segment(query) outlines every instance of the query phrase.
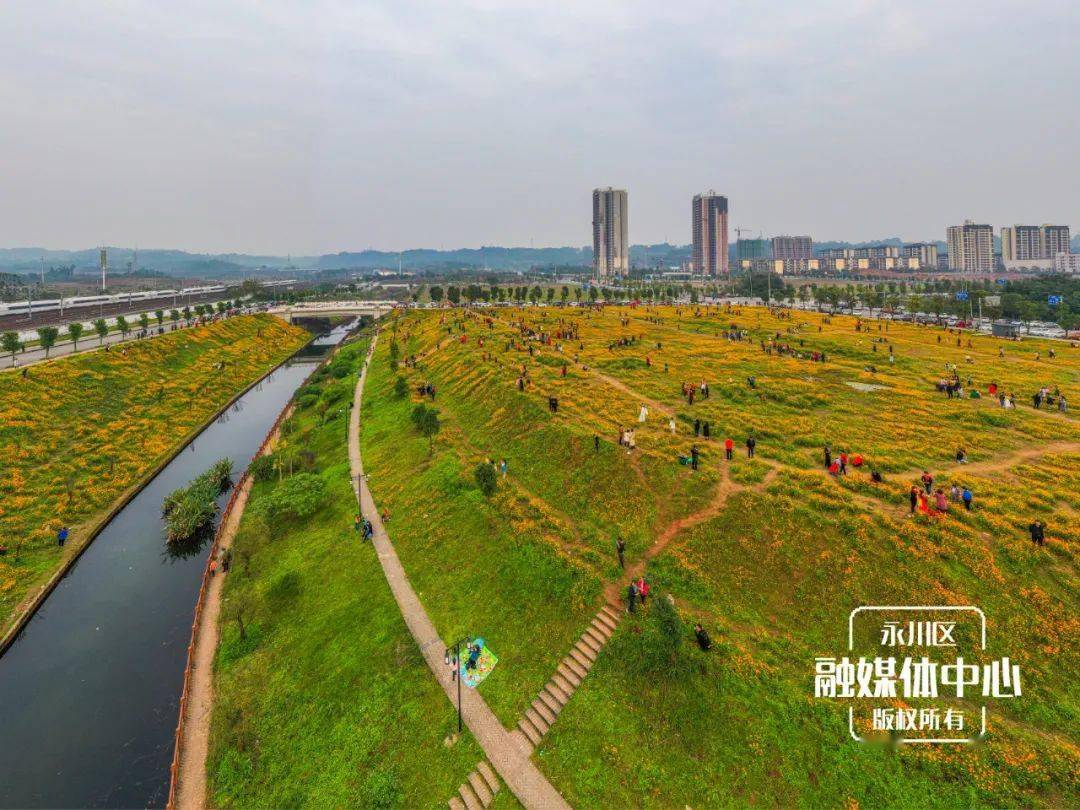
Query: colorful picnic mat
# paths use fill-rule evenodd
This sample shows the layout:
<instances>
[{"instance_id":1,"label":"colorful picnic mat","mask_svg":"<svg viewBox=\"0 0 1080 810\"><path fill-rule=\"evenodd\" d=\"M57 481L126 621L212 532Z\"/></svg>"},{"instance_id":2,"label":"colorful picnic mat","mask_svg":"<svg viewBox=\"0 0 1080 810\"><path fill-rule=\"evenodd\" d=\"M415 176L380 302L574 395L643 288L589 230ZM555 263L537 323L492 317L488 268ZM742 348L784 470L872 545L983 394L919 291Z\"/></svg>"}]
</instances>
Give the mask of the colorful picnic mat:
<instances>
[{"instance_id":1,"label":"colorful picnic mat","mask_svg":"<svg viewBox=\"0 0 1080 810\"><path fill-rule=\"evenodd\" d=\"M468 651L462 654L460 662L460 675L465 685L471 688L476 688L491 672L499 660L487 646L482 638L476 638L473 643L478 644L481 648L475 667L471 669L467 668L467 663L470 657Z\"/></svg>"}]
</instances>

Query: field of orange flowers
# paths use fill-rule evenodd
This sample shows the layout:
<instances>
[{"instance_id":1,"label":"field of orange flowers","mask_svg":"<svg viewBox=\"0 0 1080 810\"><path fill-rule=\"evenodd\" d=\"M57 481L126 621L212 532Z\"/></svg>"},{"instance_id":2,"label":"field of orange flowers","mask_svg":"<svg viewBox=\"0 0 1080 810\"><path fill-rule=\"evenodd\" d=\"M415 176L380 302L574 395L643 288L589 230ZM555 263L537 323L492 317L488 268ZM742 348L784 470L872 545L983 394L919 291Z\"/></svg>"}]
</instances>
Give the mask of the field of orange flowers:
<instances>
[{"instance_id":1,"label":"field of orange flowers","mask_svg":"<svg viewBox=\"0 0 1080 810\"><path fill-rule=\"evenodd\" d=\"M0 613L5 629L22 604L86 538L86 532L114 502L236 394L304 344L310 335L272 316L237 317L100 352L74 356L27 368L26 375L11 372L0 374L0 541L7 551L0 559ZM64 550L57 548L56 533L64 525L70 527L70 537Z\"/></svg>"},{"instance_id":2,"label":"field of orange flowers","mask_svg":"<svg viewBox=\"0 0 1080 810\"><path fill-rule=\"evenodd\" d=\"M687 627L700 620L719 642L715 656L685 649L688 664L674 681L641 666L644 619L626 622L542 743L537 758L571 804L858 803L914 804L927 795L953 804L1069 804L1080 798L1080 619L1076 605L1080 502L1080 425L1071 408L1033 408L1032 395L1042 388L1080 404L1080 349L1061 342L1005 340L933 327L756 308L538 308L410 313L387 325L365 394L364 454L376 500L392 511L391 535L443 637L480 633L501 661L480 691L508 726L517 720L604 598L623 586L613 549L617 536L627 541L627 565L644 569L656 593L671 593ZM974 604L986 611L991 647L1021 663L1027 683L1025 697L995 709L989 740L980 746L886 750L850 740L843 707L812 698L813 659L842 648L847 613L860 604ZM925 469L948 496L953 484L973 491L973 511L953 499L945 516L911 516L906 496ZM442 425L433 453L407 422L421 383L433 384ZM491 499L480 494L471 472L485 458L508 461L508 473ZM825 445L865 460L847 476L828 475L822 460ZM1046 546L1033 545L1026 529L1035 518L1046 523ZM964 395L951 398L938 389L938 381L957 375ZM636 448L628 453L616 443L621 429L633 428ZM694 444L700 453L697 473L680 462ZM1016 408L1002 409L990 386L1015 398ZM725 461L721 442L734 441L734 460ZM756 438L756 459L746 459L745 440ZM410 394L395 394L396 377L405 377ZM708 422L710 437L695 436L695 426Z\"/></svg>"}]
</instances>

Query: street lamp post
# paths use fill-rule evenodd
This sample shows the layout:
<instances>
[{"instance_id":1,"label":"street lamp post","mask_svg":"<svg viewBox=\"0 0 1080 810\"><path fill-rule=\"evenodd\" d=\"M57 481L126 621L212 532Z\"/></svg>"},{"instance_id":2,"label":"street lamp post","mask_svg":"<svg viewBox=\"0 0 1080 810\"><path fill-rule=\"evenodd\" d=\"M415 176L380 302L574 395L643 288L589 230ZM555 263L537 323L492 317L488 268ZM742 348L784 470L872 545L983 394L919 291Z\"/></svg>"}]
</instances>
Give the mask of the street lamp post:
<instances>
[{"instance_id":1,"label":"street lamp post","mask_svg":"<svg viewBox=\"0 0 1080 810\"><path fill-rule=\"evenodd\" d=\"M444 663L451 667L452 679L457 681L458 732L462 732L461 684L460 667L460 646L467 645L472 640L467 636L456 641L445 650L444 657Z\"/></svg>"}]
</instances>

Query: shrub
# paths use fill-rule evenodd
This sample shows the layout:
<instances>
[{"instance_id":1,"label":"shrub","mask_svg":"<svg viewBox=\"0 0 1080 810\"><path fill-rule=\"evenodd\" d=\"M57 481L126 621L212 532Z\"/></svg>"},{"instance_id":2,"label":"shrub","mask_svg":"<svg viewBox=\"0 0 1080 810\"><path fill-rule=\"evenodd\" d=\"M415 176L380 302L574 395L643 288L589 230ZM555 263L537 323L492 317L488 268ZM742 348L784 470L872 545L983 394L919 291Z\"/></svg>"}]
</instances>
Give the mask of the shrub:
<instances>
[{"instance_id":1,"label":"shrub","mask_svg":"<svg viewBox=\"0 0 1080 810\"><path fill-rule=\"evenodd\" d=\"M394 392L399 399L402 399L406 397L408 393L408 386L404 376L398 376L395 381Z\"/></svg>"},{"instance_id":2,"label":"shrub","mask_svg":"<svg viewBox=\"0 0 1080 810\"><path fill-rule=\"evenodd\" d=\"M639 631L618 636L612 654L627 662L628 667L643 676L673 679L688 674L687 659L681 654L684 631L682 619L666 595L656 595L656 591L641 615Z\"/></svg>"},{"instance_id":3,"label":"shrub","mask_svg":"<svg viewBox=\"0 0 1080 810\"><path fill-rule=\"evenodd\" d=\"M497 475L493 465L489 462L485 461L478 464L474 471L474 475L478 486L482 493L489 497L494 494L497 488Z\"/></svg>"},{"instance_id":4,"label":"shrub","mask_svg":"<svg viewBox=\"0 0 1080 810\"><path fill-rule=\"evenodd\" d=\"M210 468L187 485L172 492L164 499L162 510L168 529L169 542L175 542L190 539L209 527L217 512L216 498L229 487L231 480L232 462L228 459L221 459Z\"/></svg>"},{"instance_id":5,"label":"shrub","mask_svg":"<svg viewBox=\"0 0 1080 810\"><path fill-rule=\"evenodd\" d=\"M216 497L218 492L208 481L196 482L170 496L166 518L169 542L180 542L194 537L209 527L217 512Z\"/></svg>"},{"instance_id":6,"label":"shrub","mask_svg":"<svg viewBox=\"0 0 1080 810\"><path fill-rule=\"evenodd\" d=\"M439 431L441 426L437 410L429 408L422 403L416 405L411 413L411 420L418 431L425 437L429 439L429 455L433 448L434 437Z\"/></svg>"},{"instance_id":7,"label":"shrub","mask_svg":"<svg viewBox=\"0 0 1080 810\"><path fill-rule=\"evenodd\" d=\"M255 457L250 464L248 470L249 474L255 482L264 482L272 479L276 471L276 460L274 454L268 454Z\"/></svg>"},{"instance_id":8,"label":"shrub","mask_svg":"<svg viewBox=\"0 0 1080 810\"><path fill-rule=\"evenodd\" d=\"M322 395L322 401L329 407L349 398L350 394L350 388L346 385L335 385L326 389Z\"/></svg>"},{"instance_id":9,"label":"shrub","mask_svg":"<svg viewBox=\"0 0 1080 810\"><path fill-rule=\"evenodd\" d=\"M325 482L319 475L311 473L298 473L282 481L270 494L257 502L257 509L267 520L286 516L306 517L317 511L324 501L327 494Z\"/></svg>"}]
</instances>

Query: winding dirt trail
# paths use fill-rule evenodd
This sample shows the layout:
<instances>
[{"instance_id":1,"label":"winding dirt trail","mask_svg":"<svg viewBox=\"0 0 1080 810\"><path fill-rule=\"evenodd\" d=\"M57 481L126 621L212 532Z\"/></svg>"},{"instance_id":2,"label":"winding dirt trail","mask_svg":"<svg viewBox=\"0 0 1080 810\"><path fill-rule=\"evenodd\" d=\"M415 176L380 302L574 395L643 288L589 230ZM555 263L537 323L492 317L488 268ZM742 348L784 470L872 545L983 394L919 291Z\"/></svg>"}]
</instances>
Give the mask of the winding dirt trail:
<instances>
[{"instance_id":1,"label":"winding dirt trail","mask_svg":"<svg viewBox=\"0 0 1080 810\"><path fill-rule=\"evenodd\" d=\"M751 485L739 484L731 480L727 461L722 463L722 476L709 503L700 510L673 521L665 527L653 543L639 559L625 569L618 580L609 582L605 587L604 594L606 602L616 604L620 601L622 583L632 579L636 579L644 574L647 563L658 555L681 533L721 513L731 496L742 491L763 491L770 485L780 471L778 467L771 467L761 482Z\"/></svg>"},{"instance_id":2,"label":"winding dirt trail","mask_svg":"<svg viewBox=\"0 0 1080 810\"><path fill-rule=\"evenodd\" d=\"M1039 445L1025 448L989 460L953 466L954 471L973 474L1008 471L1012 467L1022 463L1038 460L1048 455L1052 455L1056 453L1080 452L1080 441L1066 441ZM916 477L920 476L924 468L915 468L892 474L897 477Z\"/></svg>"},{"instance_id":3,"label":"winding dirt trail","mask_svg":"<svg viewBox=\"0 0 1080 810\"><path fill-rule=\"evenodd\" d=\"M654 409L663 413L670 418L674 418L676 415L674 410L658 401L642 394L616 378L590 368L590 372L598 378L614 388L618 389L640 401L644 402Z\"/></svg>"}]
</instances>

